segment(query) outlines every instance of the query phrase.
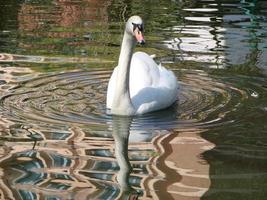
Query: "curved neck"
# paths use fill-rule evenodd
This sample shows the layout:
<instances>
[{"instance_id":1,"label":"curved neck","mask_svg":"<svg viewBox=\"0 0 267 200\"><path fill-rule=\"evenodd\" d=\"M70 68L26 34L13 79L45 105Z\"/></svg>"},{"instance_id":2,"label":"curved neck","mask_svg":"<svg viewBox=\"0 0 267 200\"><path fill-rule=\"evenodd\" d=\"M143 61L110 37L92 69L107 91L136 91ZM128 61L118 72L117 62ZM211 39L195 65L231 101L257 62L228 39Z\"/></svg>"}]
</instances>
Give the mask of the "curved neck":
<instances>
[{"instance_id":1,"label":"curved neck","mask_svg":"<svg viewBox=\"0 0 267 200\"><path fill-rule=\"evenodd\" d=\"M115 92L111 111L112 114L125 115L132 115L136 112L132 104L130 97L129 86L129 82L130 68L133 51L134 48L136 43L132 35L128 34L125 30L122 43L121 50L118 63L118 70L117 75Z\"/></svg>"}]
</instances>

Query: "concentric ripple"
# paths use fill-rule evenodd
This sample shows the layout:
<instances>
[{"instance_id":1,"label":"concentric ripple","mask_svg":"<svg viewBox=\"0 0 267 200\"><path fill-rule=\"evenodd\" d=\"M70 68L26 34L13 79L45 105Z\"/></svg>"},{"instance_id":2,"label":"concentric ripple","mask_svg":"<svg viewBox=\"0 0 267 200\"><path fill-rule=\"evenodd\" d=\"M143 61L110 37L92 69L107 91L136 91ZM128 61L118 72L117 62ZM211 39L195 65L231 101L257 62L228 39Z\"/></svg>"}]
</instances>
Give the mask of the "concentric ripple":
<instances>
[{"instance_id":1,"label":"concentric ripple","mask_svg":"<svg viewBox=\"0 0 267 200\"><path fill-rule=\"evenodd\" d=\"M89 71L84 71L68 72L43 76L20 83L8 91L5 95L1 97L1 107L5 118L20 121L26 121L35 124L75 124L105 125L109 123L112 117L106 114L106 110L105 106L107 85L111 72L110 70L102 69L92 69ZM229 112L236 109L242 100L248 98L247 92L232 85L211 77L203 71L193 70L182 70L176 71L179 81L180 87L177 94L177 104L166 110L152 113L142 116L135 117L132 122L132 127L135 128L141 127L154 129L161 128L161 129L199 126L204 127L211 124L222 123L225 115Z\"/></svg>"}]
</instances>

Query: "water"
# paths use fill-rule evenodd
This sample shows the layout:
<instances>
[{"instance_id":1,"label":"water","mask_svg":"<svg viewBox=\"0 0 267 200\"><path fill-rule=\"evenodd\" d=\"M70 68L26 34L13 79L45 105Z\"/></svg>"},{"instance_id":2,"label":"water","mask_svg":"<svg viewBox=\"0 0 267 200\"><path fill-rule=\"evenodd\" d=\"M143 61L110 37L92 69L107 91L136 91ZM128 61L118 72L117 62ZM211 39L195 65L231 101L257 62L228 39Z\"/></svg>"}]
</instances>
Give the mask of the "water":
<instances>
[{"instance_id":1,"label":"water","mask_svg":"<svg viewBox=\"0 0 267 200\"><path fill-rule=\"evenodd\" d=\"M265 199L267 195L267 136L266 118L267 114L267 80L266 76L267 64L267 2L251 0L170 1L133 1L87 0L65 1L50 0L44 1L33 0L31 1L0 1L0 138L0 199L180 199ZM107 84L113 68L117 62L125 20L133 14L140 14L145 21L145 35L147 43L144 47L136 47L141 51L156 55L156 61L173 70L179 81L180 86L177 103L168 109L133 118L113 117L106 114L105 104Z\"/></svg>"}]
</instances>

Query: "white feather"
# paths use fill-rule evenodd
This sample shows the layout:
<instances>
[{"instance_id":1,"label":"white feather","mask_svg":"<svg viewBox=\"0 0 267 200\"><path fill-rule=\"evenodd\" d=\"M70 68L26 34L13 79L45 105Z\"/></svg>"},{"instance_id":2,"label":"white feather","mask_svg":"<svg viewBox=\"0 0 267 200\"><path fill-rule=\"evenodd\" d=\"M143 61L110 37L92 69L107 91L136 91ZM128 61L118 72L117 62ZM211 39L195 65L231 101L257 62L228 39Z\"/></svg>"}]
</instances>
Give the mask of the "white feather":
<instances>
[{"instance_id":1,"label":"white feather","mask_svg":"<svg viewBox=\"0 0 267 200\"><path fill-rule=\"evenodd\" d=\"M176 77L173 72L168 70L164 67L156 64L154 60L147 54L143 52L134 53L131 61L130 72L129 91L130 89L130 98L136 112L135 114L142 114L166 108L173 104L177 98L177 92L178 86ZM112 109L112 104L114 95L117 76L117 66L113 72L109 82L107 94L107 108Z\"/></svg>"}]
</instances>

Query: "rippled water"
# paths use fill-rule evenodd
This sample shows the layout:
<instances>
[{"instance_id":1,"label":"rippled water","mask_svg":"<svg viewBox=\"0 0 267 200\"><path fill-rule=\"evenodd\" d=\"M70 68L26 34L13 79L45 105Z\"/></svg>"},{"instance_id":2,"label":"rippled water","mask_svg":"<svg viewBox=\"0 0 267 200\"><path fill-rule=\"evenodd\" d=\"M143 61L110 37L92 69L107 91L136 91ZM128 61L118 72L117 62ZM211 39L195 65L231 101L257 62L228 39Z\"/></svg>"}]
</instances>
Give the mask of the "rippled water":
<instances>
[{"instance_id":1,"label":"rippled water","mask_svg":"<svg viewBox=\"0 0 267 200\"><path fill-rule=\"evenodd\" d=\"M0 199L180 199L265 199L267 195L267 128L266 124L267 110L267 59L267 2L258 0L250 0L170 1L133 1L87 0L65 1L53 0L43 1L34 0L30 1L0 1L0 170ZM156 61L173 70L179 81L180 87L177 97L177 103L168 109L136 117L126 118L107 115L105 105L108 80L117 61L125 20L133 14L139 14L145 19L145 33L147 44L136 49L156 55Z\"/></svg>"}]
</instances>

